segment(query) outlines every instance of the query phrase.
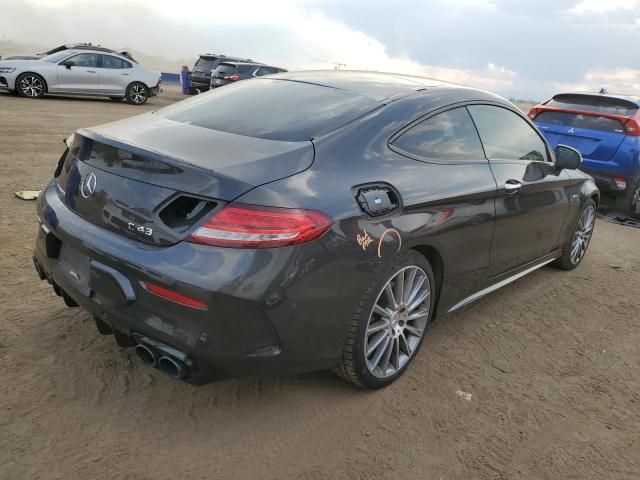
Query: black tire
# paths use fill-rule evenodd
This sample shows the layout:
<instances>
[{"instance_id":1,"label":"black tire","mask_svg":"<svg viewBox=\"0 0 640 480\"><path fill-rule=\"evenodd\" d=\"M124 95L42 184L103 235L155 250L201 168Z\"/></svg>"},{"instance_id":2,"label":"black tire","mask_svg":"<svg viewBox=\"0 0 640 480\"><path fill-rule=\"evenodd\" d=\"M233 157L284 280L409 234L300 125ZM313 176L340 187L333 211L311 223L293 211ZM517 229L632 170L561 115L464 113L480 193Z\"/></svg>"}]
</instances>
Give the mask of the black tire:
<instances>
[{"instance_id":1,"label":"black tire","mask_svg":"<svg viewBox=\"0 0 640 480\"><path fill-rule=\"evenodd\" d=\"M625 196L624 201L623 208L623 212L627 214L634 219L640 219L640 179L635 185L631 187L629 193Z\"/></svg>"},{"instance_id":2,"label":"black tire","mask_svg":"<svg viewBox=\"0 0 640 480\"><path fill-rule=\"evenodd\" d=\"M576 268L580 265L586 254L595 226L595 220L597 212L596 204L593 199L589 199L585 204L576 222L571 234L563 246L563 255L551 264L554 266L564 270L572 270ZM589 211L592 215L591 224L588 235L583 232L578 233L586 227L583 222ZM574 256L574 247L580 249L580 253L579 257ZM582 237L583 243L576 247L576 242L579 242L578 236Z\"/></svg>"},{"instance_id":3,"label":"black tire","mask_svg":"<svg viewBox=\"0 0 640 480\"><path fill-rule=\"evenodd\" d=\"M17 77L15 86L17 94L22 97L35 99L40 98L46 93L46 83L40 75L30 72L26 72Z\"/></svg>"},{"instance_id":4,"label":"black tire","mask_svg":"<svg viewBox=\"0 0 640 480\"><path fill-rule=\"evenodd\" d=\"M149 97L149 90L143 83L139 82L133 82L127 87L126 92L126 97L127 103L137 105L142 105L146 103Z\"/></svg>"},{"instance_id":5,"label":"black tire","mask_svg":"<svg viewBox=\"0 0 640 480\"><path fill-rule=\"evenodd\" d=\"M401 376L419 351L433 316L435 302L437 295L433 271L427 259L415 251L410 251L397 257L385 267L383 271L373 280L355 312L345 344L340 366L336 369L336 373L355 385L364 388L375 389L387 386ZM425 313L419 321L422 328L420 338L405 329L418 329L418 320L405 320L396 314L389 316L386 325L378 332L367 335L371 320L372 329L386 320L373 309L386 296L385 290L388 282L395 296L399 296L396 290L398 283L392 283L402 271L402 283L409 280L411 270L416 272L412 280L414 288L424 272L425 276L423 283L430 292L427 298L417 306L422 311L406 310L401 315ZM385 373L391 368L391 372L385 374L379 367L370 369L381 348L386 350L380 355L388 360L389 366L385 366ZM375 344L379 335L387 336L387 340L383 340L379 347L369 346L371 361L365 351L370 339ZM410 307L412 290L409 286L408 293L403 295ZM400 337L390 332L398 329L404 330ZM387 348L392 348L389 359L385 356ZM410 349L407 338L411 340L413 345ZM401 365L401 355L407 357ZM411 354L405 355L408 347ZM424 293L420 292L417 296L421 297ZM403 299L399 304L406 304ZM428 300L428 308L424 305ZM396 366L392 365L395 359Z\"/></svg>"}]
</instances>

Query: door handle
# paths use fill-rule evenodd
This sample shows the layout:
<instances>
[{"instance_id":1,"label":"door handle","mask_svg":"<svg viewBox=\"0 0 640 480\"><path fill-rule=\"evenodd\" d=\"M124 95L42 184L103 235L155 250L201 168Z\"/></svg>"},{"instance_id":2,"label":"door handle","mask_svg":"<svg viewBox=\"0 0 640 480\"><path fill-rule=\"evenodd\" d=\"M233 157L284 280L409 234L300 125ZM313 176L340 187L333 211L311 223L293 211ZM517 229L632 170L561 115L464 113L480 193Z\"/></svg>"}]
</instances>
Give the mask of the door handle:
<instances>
[{"instance_id":1,"label":"door handle","mask_svg":"<svg viewBox=\"0 0 640 480\"><path fill-rule=\"evenodd\" d=\"M121 75L125 76L129 76L131 74L125 73L121 73Z\"/></svg>"},{"instance_id":2,"label":"door handle","mask_svg":"<svg viewBox=\"0 0 640 480\"><path fill-rule=\"evenodd\" d=\"M86 73L96 73L96 71L88 70L87 69Z\"/></svg>"},{"instance_id":3,"label":"door handle","mask_svg":"<svg viewBox=\"0 0 640 480\"><path fill-rule=\"evenodd\" d=\"M504 188L507 193L512 194L516 193L521 189L523 185L519 181L515 180L507 180L505 183Z\"/></svg>"}]
</instances>

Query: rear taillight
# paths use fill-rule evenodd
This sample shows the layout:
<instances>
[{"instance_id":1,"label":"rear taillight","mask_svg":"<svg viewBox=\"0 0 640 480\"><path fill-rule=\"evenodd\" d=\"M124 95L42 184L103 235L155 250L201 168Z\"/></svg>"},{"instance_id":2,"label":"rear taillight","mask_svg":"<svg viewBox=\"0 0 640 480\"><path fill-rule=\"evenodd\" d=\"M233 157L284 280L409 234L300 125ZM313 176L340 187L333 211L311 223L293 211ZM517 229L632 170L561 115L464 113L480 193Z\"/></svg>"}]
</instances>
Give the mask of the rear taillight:
<instances>
[{"instance_id":1,"label":"rear taillight","mask_svg":"<svg viewBox=\"0 0 640 480\"><path fill-rule=\"evenodd\" d=\"M232 81L236 81L240 79L240 76L238 75L229 75L224 77L224 80Z\"/></svg>"},{"instance_id":2,"label":"rear taillight","mask_svg":"<svg viewBox=\"0 0 640 480\"><path fill-rule=\"evenodd\" d=\"M627 185L625 178L615 177L613 180L619 190L625 190Z\"/></svg>"},{"instance_id":3,"label":"rear taillight","mask_svg":"<svg viewBox=\"0 0 640 480\"><path fill-rule=\"evenodd\" d=\"M629 119L625 124L625 130L627 135L632 136L640 136L640 125L637 118L633 118Z\"/></svg>"},{"instance_id":4,"label":"rear taillight","mask_svg":"<svg viewBox=\"0 0 640 480\"><path fill-rule=\"evenodd\" d=\"M186 239L188 242L225 247L240 248L268 248L295 245L311 241L323 235L332 225L332 220L320 211L270 207L243 204L239 203L231 203L209 218Z\"/></svg>"}]
</instances>

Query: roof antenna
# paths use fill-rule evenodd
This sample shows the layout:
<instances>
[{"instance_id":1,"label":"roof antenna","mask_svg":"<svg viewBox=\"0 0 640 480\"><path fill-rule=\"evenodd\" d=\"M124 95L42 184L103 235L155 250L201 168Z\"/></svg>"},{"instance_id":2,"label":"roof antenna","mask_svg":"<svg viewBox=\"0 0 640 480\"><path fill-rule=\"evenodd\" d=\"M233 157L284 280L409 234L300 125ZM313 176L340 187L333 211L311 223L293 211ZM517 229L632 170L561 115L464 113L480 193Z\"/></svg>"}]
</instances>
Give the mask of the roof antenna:
<instances>
[{"instance_id":1,"label":"roof antenna","mask_svg":"<svg viewBox=\"0 0 640 480\"><path fill-rule=\"evenodd\" d=\"M600 89L599 94L604 95L608 94L607 90L604 87Z\"/></svg>"}]
</instances>

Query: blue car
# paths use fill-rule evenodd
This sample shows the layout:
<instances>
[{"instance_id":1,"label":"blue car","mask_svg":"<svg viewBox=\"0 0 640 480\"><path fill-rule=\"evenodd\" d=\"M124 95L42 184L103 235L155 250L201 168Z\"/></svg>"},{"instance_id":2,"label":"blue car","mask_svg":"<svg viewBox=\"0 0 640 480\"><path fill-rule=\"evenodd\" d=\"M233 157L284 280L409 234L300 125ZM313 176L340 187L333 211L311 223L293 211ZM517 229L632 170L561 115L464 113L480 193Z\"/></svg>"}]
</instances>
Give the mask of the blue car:
<instances>
[{"instance_id":1,"label":"blue car","mask_svg":"<svg viewBox=\"0 0 640 480\"><path fill-rule=\"evenodd\" d=\"M571 146L579 150L584 158L580 169L592 176L603 194L609 197L615 210L621 211L635 218L640 218L640 97L603 94L562 93L530 110L529 116L543 133L553 148L560 144Z\"/></svg>"}]
</instances>

